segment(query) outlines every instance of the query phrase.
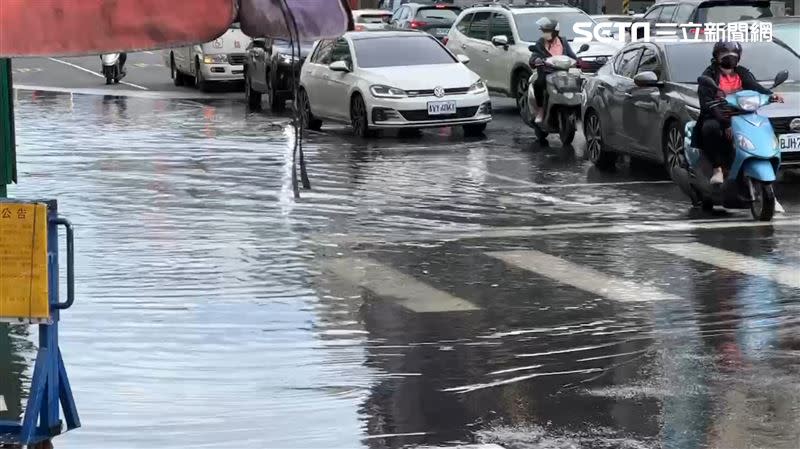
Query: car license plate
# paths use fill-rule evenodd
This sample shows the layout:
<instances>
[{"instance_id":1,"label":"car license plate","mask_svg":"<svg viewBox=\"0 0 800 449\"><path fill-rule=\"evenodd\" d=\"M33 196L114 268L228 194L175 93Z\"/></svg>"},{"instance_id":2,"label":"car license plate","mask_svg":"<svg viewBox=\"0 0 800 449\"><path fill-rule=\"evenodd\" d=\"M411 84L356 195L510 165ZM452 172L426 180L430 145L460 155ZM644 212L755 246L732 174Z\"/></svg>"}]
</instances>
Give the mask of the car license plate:
<instances>
[{"instance_id":1,"label":"car license plate","mask_svg":"<svg viewBox=\"0 0 800 449\"><path fill-rule=\"evenodd\" d=\"M437 102L427 102L428 115L439 115L456 114L456 101L439 101Z\"/></svg>"},{"instance_id":2,"label":"car license plate","mask_svg":"<svg viewBox=\"0 0 800 449\"><path fill-rule=\"evenodd\" d=\"M793 134L785 134L779 135L779 147L781 152L800 152L800 133L795 133Z\"/></svg>"}]
</instances>

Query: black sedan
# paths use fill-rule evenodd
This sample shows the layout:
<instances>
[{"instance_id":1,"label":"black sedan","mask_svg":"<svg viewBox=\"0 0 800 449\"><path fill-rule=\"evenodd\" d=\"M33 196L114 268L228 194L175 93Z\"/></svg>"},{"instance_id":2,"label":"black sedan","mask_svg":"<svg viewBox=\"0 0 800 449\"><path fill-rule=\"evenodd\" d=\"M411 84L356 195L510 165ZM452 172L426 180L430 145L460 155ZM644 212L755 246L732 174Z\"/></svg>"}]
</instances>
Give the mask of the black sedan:
<instances>
[{"instance_id":1,"label":"black sedan","mask_svg":"<svg viewBox=\"0 0 800 449\"><path fill-rule=\"evenodd\" d=\"M292 98L294 86L292 84L292 71L299 80L299 71L303 62L313 46L313 42L300 42L299 55L296 43L294 50L289 42L282 39L258 38L253 40L247 48L246 60L244 65L245 91L246 102L251 109L256 110L261 109L262 95L266 95L270 109L274 112L284 111L286 101Z\"/></svg>"},{"instance_id":2,"label":"black sedan","mask_svg":"<svg viewBox=\"0 0 800 449\"><path fill-rule=\"evenodd\" d=\"M586 156L599 168L613 168L619 153L664 164L668 169L679 160L676 156L683 150L683 131L686 123L697 118L699 111L696 81L710 62L714 42L688 42L646 43L639 42L629 44L616 54L612 60L598 71L597 76L589 79L585 86L586 99L583 110L583 123L587 146ZM750 69L758 80L768 88L779 70L789 70L789 81L776 89L785 96L785 104L771 104L758 112L769 117L778 136L799 131L790 130L790 122L798 123L800 115L800 57L779 41L769 42L743 43L742 65ZM783 165L800 164L800 150L782 152Z\"/></svg>"}]
</instances>

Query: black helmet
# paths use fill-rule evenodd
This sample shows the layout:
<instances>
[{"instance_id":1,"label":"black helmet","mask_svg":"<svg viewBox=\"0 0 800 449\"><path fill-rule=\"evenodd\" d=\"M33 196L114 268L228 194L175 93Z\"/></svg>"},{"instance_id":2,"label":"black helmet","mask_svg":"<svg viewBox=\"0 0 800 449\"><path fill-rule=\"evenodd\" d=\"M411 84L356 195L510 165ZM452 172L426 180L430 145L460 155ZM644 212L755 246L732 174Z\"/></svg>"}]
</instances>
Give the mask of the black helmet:
<instances>
[{"instance_id":1,"label":"black helmet","mask_svg":"<svg viewBox=\"0 0 800 449\"><path fill-rule=\"evenodd\" d=\"M742 47L740 43L735 41L720 41L714 44L712 55L715 60L720 54L732 53L736 53L740 59L742 52Z\"/></svg>"},{"instance_id":2,"label":"black helmet","mask_svg":"<svg viewBox=\"0 0 800 449\"><path fill-rule=\"evenodd\" d=\"M550 32L559 31L559 25L557 21L550 19L546 17L541 17L536 23L541 31L546 32Z\"/></svg>"}]
</instances>

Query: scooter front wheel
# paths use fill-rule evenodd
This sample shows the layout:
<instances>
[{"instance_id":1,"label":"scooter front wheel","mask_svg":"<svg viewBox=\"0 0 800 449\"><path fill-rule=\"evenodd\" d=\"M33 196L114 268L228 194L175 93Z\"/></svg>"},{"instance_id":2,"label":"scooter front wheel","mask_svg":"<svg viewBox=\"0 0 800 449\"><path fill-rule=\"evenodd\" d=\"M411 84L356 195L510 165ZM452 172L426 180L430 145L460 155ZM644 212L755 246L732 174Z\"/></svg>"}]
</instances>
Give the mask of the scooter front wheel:
<instances>
[{"instance_id":1,"label":"scooter front wheel","mask_svg":"<svg viewBox=\"0 0 800 449\"><path fill-rule=\"evenodd\" d=\"M775 210L776 201L772 183L764 182L750 178L748 180L753 197L751 205L751 213L754 219L760 221L770 221L773 217Z\"/></svg>"},{"instance_id":2,"label":"scooter front wheel","mask_svg":"<svg viewBox=\"0 0 800 449\"><path fill-rule=\"evenodd\" d=\"M577 126L577 118L575 113L570 111L571 112L562 112L560 115L559 132L559 136L563 145L570 145L574 138Z\"/></svg>"}]
</instances>

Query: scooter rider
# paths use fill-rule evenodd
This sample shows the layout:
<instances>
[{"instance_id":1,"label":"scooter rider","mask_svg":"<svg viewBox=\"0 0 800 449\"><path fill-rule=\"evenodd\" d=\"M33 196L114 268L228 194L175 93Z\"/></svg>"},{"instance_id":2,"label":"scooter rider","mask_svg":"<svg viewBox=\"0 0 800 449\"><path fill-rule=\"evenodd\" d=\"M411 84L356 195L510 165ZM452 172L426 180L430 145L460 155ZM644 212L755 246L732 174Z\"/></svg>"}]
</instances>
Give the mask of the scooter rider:
<instances>
[{"instance_id":1,"label":"scooter rider","mask_svg":"<svg viewBox=\"0 0 800 449\"><path fill-rule=\"evenodd\" d=\"M543 36L535 43L529 64L537 70L537 77L534 83L534 93L538 110L535 121L539 123L543 120L544 112L543 106L545 93L546 81L546 74L544 61L549 57L554 56L564 55L577 60L577 57L571 48L567 40L563 38L559 35L559 26L557 21L545 17L543 17L536 22Z\"/></svg>"},{"instance_id":2,"label":"scooter rider","mask_svg":"<svg viewBox=\"0 0 800 449\"><path fill-rule=\"evenodd\" d=\"M745 67L738 65L742 52L742 45L738 42L721 41L714 44L711 64L706 68L702 75L712 78L720 88L721 92L698 86L698 95L701 111L694 129L700 131L693 133L691 146L702 149L714 168L714 172L710 180L711 184L722 184L724 180L722 166L732 149L732 136L730 115L726 113L725 104L718 101L725 96L741 90L751 90L764 94L772 96L773 101L783 102L783 98L760 85L753 74Z\"/></svg>"}]
</instances>

